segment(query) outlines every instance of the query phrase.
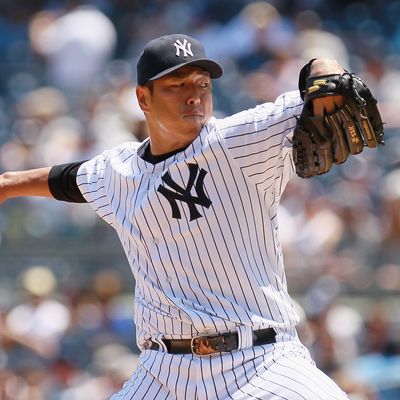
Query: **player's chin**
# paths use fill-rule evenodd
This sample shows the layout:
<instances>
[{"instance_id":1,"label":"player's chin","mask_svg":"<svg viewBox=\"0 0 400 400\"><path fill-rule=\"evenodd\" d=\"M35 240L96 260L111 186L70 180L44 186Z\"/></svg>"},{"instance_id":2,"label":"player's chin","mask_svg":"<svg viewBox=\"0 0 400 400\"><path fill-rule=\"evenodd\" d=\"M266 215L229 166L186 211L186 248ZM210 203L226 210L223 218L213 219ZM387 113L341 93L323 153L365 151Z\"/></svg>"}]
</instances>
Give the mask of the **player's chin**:
<instances>
[{"instance_id":1,"label":"player's chin","mask_svg":"<svg viewBox=\"0 0 400 400\"><path fill-rule=\"evenodd\" d=\"M203 127L206 121L206 120L204 116L185 116L184 119L184 123L187 129L186 129L189 134L193 134L194 135L199 133Z\"/></svg>"}]
</instances>

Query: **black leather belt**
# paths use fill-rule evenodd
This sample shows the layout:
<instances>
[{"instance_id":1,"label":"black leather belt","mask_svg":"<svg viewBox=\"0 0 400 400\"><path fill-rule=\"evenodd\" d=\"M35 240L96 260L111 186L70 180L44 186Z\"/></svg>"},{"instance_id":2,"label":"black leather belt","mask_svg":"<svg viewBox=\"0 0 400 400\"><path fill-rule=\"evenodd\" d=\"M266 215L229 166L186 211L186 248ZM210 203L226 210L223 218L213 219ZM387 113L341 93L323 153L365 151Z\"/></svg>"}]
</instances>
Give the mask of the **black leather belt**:
<instances>
[{"instance_id":1,"label":"black leather belt","mask_svg":"<svg viewBox=\"0 0 400 400\"><path fill-rule=\"evenodd\" d=\"M162 339L169 353L174 354L188 354L192 353L199 356L210 355L216 353L233 351L238 349L239 341L237 332L229 332L218 335L202 336L198 336L191 339ZM272 327L264 329L253 331L253 346L275 343L276 332ZM155 350L160 350L160 346L157 342L152 342L148 349Z\"/></svg>"}]
</instances>

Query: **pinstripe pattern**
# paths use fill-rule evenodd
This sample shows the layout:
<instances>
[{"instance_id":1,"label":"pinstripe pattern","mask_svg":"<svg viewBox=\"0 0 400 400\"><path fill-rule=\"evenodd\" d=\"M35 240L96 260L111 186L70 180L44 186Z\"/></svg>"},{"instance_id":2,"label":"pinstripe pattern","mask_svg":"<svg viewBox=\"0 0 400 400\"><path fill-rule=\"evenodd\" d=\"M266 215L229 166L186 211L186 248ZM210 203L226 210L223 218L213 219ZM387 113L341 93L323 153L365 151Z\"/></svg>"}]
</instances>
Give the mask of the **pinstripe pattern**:
<instances>
[{"instance_id":1,"label":"pinstripe pattern","mask_svg":"<svg viewBox=\"0 0 400 400\"><path fill-rule=\"evenodd\" d=\"M347 396L341 391L333 381L316 368L306 349L298 341L287 341L272 345L260 346L238 351L200 358L190 355L172 355L156 351L147 350L141 353L140 365L130 380L126 383L121 391L113 396L111 400L137 400L141 399L168 400L176 399L181 400L226 400L230 399L239 400L259 399L266 400L346 400Z\"/></svg>"},{"instance_id":2,"label":"pinstripe pattern","mask_svg":"<svg viewBox=\"0 0 400 400\"><path fill-rule=\"evenodd\" d=\"M83 195L100 217L116 229L135 277L135 310L138 346L143 350L150 338L189 338L199 334L228 331L244 325L256 329L274 326L278 332L278 343L296 339L293 328L299 322L288 293L278 232L277 211L282 192L293 173L291 150L291 134L302 106L298 92L289 92L279 97L275 103L264 104L224 119L211 118L188 148L154 165L146 162L140 156L147 144L126 143L83 164L78 171L77 182ZM266 395L250 397L266 382L273 382L273 390L283 395L284 376L274 376L256 365L248 352L222 357L220 362L214 357L194 361L191 356L174 356L158 352L144 351L141 357L141 366L116 398L129 399L143 398L162 399L271 398Z\"/></svg>"}]
</instances>

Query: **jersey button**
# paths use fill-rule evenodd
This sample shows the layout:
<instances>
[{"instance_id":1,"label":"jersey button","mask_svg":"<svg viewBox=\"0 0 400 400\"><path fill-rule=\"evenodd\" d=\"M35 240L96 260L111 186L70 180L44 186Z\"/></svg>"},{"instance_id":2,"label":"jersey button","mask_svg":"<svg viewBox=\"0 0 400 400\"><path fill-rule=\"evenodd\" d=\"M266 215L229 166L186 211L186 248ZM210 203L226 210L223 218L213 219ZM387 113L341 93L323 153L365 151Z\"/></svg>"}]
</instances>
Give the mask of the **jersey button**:
<instances>
[{"instance_id":1,"label":"jersey button","mask_svg":"<svg viewBox=\"0 0 400 400\"><path fill-rule=\"evenodd\" d=\"M173 279L172 278L171 276L167 276L166 278L167 282L171 283Z\"/></svg>"}]
</instances>

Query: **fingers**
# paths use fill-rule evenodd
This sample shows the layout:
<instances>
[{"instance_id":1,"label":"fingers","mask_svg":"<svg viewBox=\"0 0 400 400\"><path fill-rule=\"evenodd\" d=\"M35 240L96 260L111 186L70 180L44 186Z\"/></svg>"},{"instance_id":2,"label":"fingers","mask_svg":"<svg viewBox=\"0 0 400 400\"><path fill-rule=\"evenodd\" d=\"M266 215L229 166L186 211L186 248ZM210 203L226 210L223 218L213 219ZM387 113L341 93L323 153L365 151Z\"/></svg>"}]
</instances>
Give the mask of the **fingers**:
<instances>
[{"instance_id":1,"label":"fingers","mask_svg":"<svg viewBox=\"0 0 400 400\"><path fill-rule=\"evenodd\" d=\"M333 74L341 74L346 71L339 65L337 61L333 59L323 58L319 58L317 59L316 59L312 62L310 72L310 76L315 76Z\"/></svg>"}]
</instances>

